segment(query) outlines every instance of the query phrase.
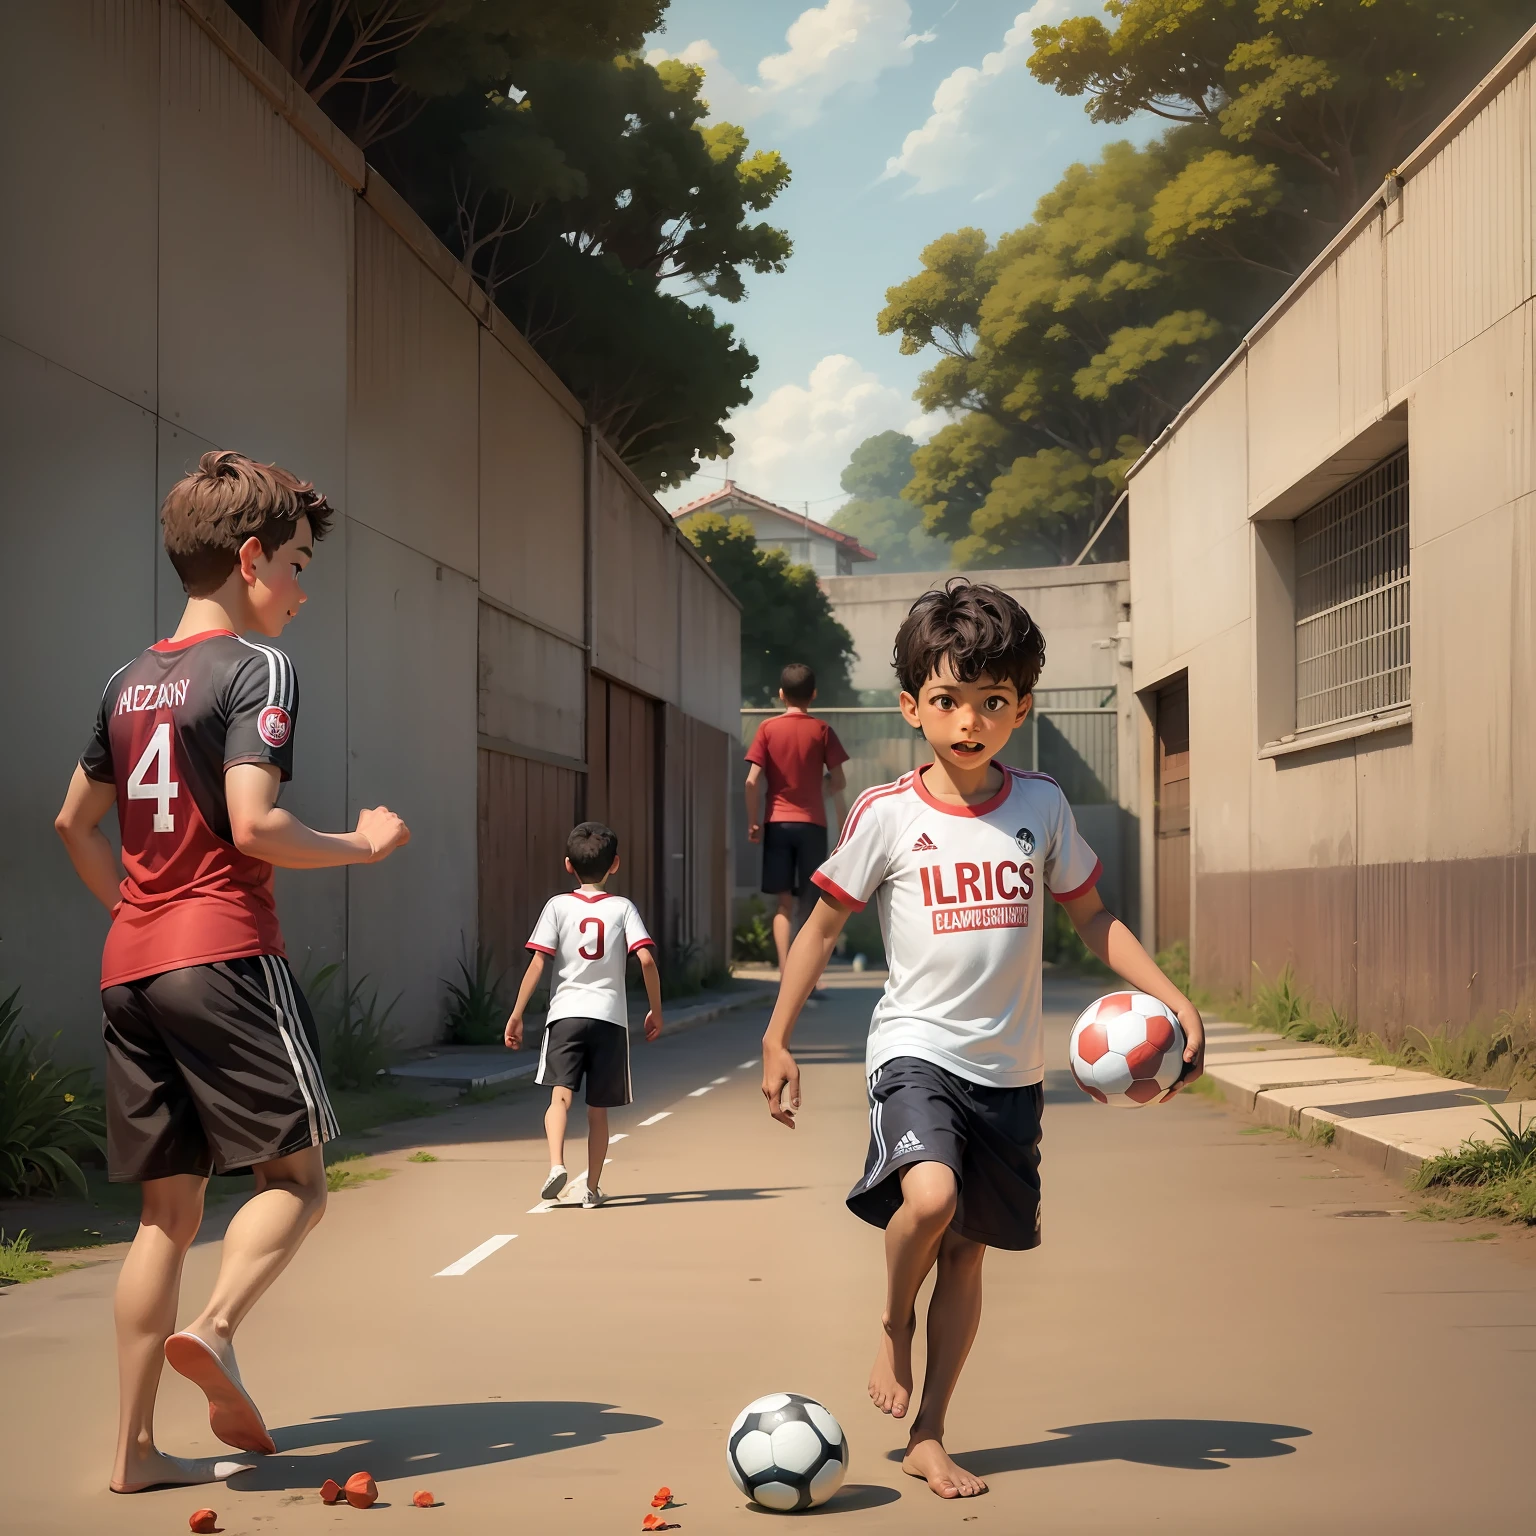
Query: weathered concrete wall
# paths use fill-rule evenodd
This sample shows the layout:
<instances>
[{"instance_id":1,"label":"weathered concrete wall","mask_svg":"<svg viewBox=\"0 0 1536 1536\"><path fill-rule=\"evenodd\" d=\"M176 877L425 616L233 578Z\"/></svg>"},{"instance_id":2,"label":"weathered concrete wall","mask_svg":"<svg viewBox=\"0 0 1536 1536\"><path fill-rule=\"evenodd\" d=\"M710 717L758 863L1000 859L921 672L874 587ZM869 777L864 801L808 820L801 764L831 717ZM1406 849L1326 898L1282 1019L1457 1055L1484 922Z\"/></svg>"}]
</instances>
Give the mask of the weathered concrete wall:
<instances>
[{"instance_id":1,"label":"weathered concrete wall","mask_svg":"<svg viewBox=\"0 0 1536 1536\"><path fill-rule=\"evenodd\" d=\"M1472 101L1407 162L1400 196L1372 204L1250 339L1131 479L1131 587L1136 618L1135 685L1145 696L1183 670L1189 675L1194 969L1208 986L1245 988L1289 962L1316 994L1390 1037L1515 1006L1536 981L1536 732L1529 707L1536 675L1536 271L1532 169L1536 138L1536 31ZM1272 746L1287 730L1274 702L1294 695L1294 658L1285 648L1295 614L1272 530L1407 442L1412 645L1411 719L1370 721ZM1154 893L1150 817L1143 832L1144 902Z\"/></svg>"},{"instance_id":2,"label":"weathered concrete wall","mask_svg":"<svg viewBox=\"0 0 1536 1536\"><path fill-rule=\"evenodd\" d=\"M432 1039L441 1025L442 982L462 948L474 950L486 901L500 941L564 878L558 851L566 828L529 827L528 774L559 777L560 793L536 803L569 819L585 796L588 672L593 664L679 714L679 733L732 730L739 696L739 614L733 600L639 484L585 431L580 406L402 202L217 0L62 0L0 10L0 137L28 151L0 156L0 516L16 561L0 627L16 672L27 743L0 762L10 856L0 870L0 994L18 985L33 1030L62 1033L63 1054L93 1060L100 1018L95 986L105 918L76 881L50 826L109 674L177 622L183 594L159 547L156 511L165 491L210 447L234 447L312 478L342 511L305 580L311 601L281 640L300 676L295 775L283 803L320 828L350 827L360 806L387 802L413 825L413 843L382 867L278 876L279 908L295 965L339 962L401 1000L394 1019L409 1043ZM676 759L709 782L689 796L686 847L704 846L713 871L726 830L717 758L701 748ZM729 916L713 875L669 905L676 937L724 954ZM600 630L589 633L589 575ZM600 537L588 552L592 495Z\"/></svg>"}]
</instances>

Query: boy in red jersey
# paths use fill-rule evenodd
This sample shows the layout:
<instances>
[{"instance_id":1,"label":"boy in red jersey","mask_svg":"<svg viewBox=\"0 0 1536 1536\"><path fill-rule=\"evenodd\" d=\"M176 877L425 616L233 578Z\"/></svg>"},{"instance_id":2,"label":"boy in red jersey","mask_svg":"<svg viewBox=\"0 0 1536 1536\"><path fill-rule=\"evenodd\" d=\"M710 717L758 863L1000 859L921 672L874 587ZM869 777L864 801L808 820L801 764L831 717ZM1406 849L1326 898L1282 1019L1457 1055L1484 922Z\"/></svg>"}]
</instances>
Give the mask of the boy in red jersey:
<instances>
[{"instance_id":1,"label":"boy in red jersey","mask_svg":"<svg viewBox=\"0 0 1536 1536\"><path fill-rule=\"evenodd\" d=\"M750 841L763 843L762 891L777 898L772 929L781 976L797 925L814 896L811 880L827 853L826 793L831 792L840 823L845 817L843 764L849 757L831 726L808 713L817 693L814 671L804 663L791 663L782 669L779 696L785 712L762 723L745 757L750 766L745 790ZM764 787L768 806L763 812Z\"/></svg>"},{"instance_id":2,"label":"boy in red jersey","mask_svg":"<svg viewBox=\"0 0 1536 1536\"><path fill-rule=\"evenodd\" d=\"M1049 888L1089 948L1133 987L1172 1008L1186 1032L1185 1069L1174 1091L1201 1076L1205 1038L1200 1014L1099 899L1100 867L1059 787L1047 776L1004 767L993 760L1028 714L1045 655L1044 638L1022 606L998 589L957 578L914 603L894 647L904 718L925 734L933 762L858 798L837 846L814 879L823 894L794 944L764 1041L763 1091L773 1117L792 1129L800 1100L799 1070L788 1048L795 1022L850 913L876 899L891 967L870 1025L866 1057L871 1133L864 1174L846 1198L852 1213L885 1230L887 1284L881 1338L868 1392L881 1412L904 1420L912 1394L916 1299L929 1271L938 1270L928 1310L925 1380L902 1466L944 1499L981 1495L987 1484L952 1461L943 1444L947 1408L979 1325L986 1249L1027 1250L1040 1244L1040 1144L1044 1067L1041 997L1041 896Z\"/></svg>"},{"instance_id":3,"label":"boy in red jersey","mask_svg":"<svg viewBox=\"0 0 1536 1536\"><path fill-rule=\"evenodd\" d=\"M307 599L299 580L333 514L323 495L287 471L229 452L211 452L171 490L160 510L165 546L189 596L178 629L115 673L104 691L93 734L55 823L81 879L112 914L102 970L110 1179L141 1184L142 1220L119 1279L115 1301L120 1389L119 1437L110 1487L117 1492L217 1480L251 1465L245 1461L172 1458L155 1448L152 1417L163 1361L206 1392L214 1434L240 1450L271 1454L276 1448L239 1375L232 1334L321 1217L327 1197L322 1145L339 1133L320 1072L315 1024L286 961L272 893L272 867L321 868L377 862L409 840L402 819L383 807L362 811L353 833L315 833L277 805L280 783L290 777L298 690L293 665L282 651L239 638L246 631L275 639ZM183 1331L174 1331L182 1264L199 1227L208 1176L251 1169L257 1189L227 1226L218 1278L205 1308ZM123 867L99 824L117 807Z\"/></svg>"}]
</instances>

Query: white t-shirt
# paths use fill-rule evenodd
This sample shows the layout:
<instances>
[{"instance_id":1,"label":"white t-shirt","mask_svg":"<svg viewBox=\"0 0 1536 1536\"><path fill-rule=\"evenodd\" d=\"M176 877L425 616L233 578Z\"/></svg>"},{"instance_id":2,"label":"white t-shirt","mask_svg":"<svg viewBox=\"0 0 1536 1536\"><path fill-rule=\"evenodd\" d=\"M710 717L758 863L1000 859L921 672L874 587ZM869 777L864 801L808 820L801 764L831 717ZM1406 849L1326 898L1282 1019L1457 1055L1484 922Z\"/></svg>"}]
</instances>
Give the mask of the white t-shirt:
<instances>
[{"instance_id":1,"label":"white t-shirt","mask_svg":"<svg viewBox=\"0 0 1536 1536\"><path fill-rule=\"evenodd\" d=\"M553 896L545 905L526 947L553 958L556 977L545 1023L571 1017L591 1018L627 1028L626 963L629 954L654 945L633 903L623 897L599 891L578 890Z\"/></svg>"},{"instance_id":2,"label":"white t-shirt","mask_svg":"<svg viewBox=\"0 0 1536 1536\"><path fill-rule=\"evenodd\" d=\"M1013 1087L1039 1083L1044 1075L1041 995L1043 883L1059 900L1071 899L1093 888L1101 865L1079 833L1069 804L1054 779L1004 767L1005 783L991 801L968 807L941 803L928 793L920 769L862 794L849 812L839 843L812 879L829 895L858 909L876 897L890 974L873 1015L866 1054L867 1073L899 1056L919 1057L980 1085Z\"/></svg>"}]
</instances>

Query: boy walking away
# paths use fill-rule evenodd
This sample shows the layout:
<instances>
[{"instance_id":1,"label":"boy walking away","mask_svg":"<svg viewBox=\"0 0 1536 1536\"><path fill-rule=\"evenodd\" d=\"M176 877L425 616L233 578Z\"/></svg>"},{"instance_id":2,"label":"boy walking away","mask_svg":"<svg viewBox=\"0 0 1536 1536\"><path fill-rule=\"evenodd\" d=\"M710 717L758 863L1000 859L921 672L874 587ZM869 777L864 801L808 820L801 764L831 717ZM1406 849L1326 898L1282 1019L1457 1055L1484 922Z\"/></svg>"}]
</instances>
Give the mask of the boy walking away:
<instances>
[{"instance_id":1,"label":"boy walking away","mask_svg":"<svg viewBox=\"0 0 1536 1536\"><path fill-rule=\"evenodd\" d=\"M236 1365L233 1334L323 1214L327 1194L322 1145L339 1133L319 1067L315 1022L288 966L273 897L272 868L314 869L377 862L409 840L404 822L385 807L361 811L353 833L317 833L277 806L280 784L290 777L299 694L293 664L282 651L239 638L245 631L276 639L307 599L299 581L333 515L323 495L285 470L230 452L210 452L169 493L160 511L165 547L189 597L177 630L116 672L105 687L94 732L55 821L78 875L113 916L102 956L109 1178L142 1185L142 1218L115 1291L121 1422L110 1488L117 1492L212 1481L249 1468L249 1462L181 1459L156 1449L152 1420L163 1360L206 1392L214 1435L245 1452L276 1450ZM228 1225L218 1275L206 1306L184 1330L175 1332L182 1264L199 1228L207 1177L250 1169L257 1189ZM100 824L116 806L123 867Z\"/></svg>"},{"instance_id":2,"label":"boy walking away","mask_svg":"<svg viewBox=\"0 0 1536 1536\"><path fill-rule=\"evenodd\" d=\"M803 663L791 663L782 670L779 698L785 713L763 722L747 752L746 802L750 841L763 843L762 891L777 898L772 929L781 978L794 934L815 896L810 880L827 855L826 793L832 793L840 827L847 814L843 794L846 783L842 767L849 757L831 726L808 712L817 695L814 671ZM764 780L768 803L763 813Z\"/></svg>"},{"instance_id":3,"label":"boy walking away","mask_svg":"<svg viewBox=\"0 0 1536 1536\"><path fill-rule=\"evenodd\" d=\"M1101 901L1095 888L1101 870L1055 781L992 761L1026 717L1044 660L1044 640L1027 613L1005 592L958 578L916 601L895 640L902 713L932 748L933 762L857 799L837 847L815 878L822 895L793 948L765 1039L763 1091L775 1120L794 1128L801 1077L788 1047L797 1016L850 913L877 900L891 974L872 1018L866 1059L871 1105L871 1136L865 1172L846 1199L855 1215L886 1230L887 1289L869 1395L880 1411L904 1420L913 1390L912 1346L918 1289L938 1266L927 1315L927 1359L921 1402L911 1426L903 1467L945 1499L981 1494L987 1485L952 1461L943 1445L946 1411L981 1318L983 1260L988 1248L1027 1250L1040 1243L1039 1151L1044 1067L1041 1014L1041 887L1063 905L1087 946L1131 985L1175 1010L1186 1033L1185 1070L1174 1091L1201 1075L1205 1036L1199 1014Z\"/></svg>"},{"instance_id":4,"label":"boy walking away","mask_svg":"<svg viewBox=\"0 0 1536 1536\"><path fill-rule=\"evenodd\" d=\"M578 889L549 899L526 946L533 952L503 1037L508 1048L522 1048L525 1010L542 977L547 959L554 960L558 977L549 1004L536 1082L553 1090L545 1121L551 1169L539 1195L545 1201L557 1199L569 1181L563 1155L568 1115L575 1091L585 1083L588 1126L588 1163L583 1208L596 1209L605 1202L600 1183L609 1143L608 1109L632 1102L625 967L629 956L637 954L649 1005L644 1025L645 1040L654 1041L662 1030L662 1003L653 943L632 901L605 891L606 880L619 869L619 839L609 827L597 822L583 822L569 833L565 866L581 882Z\"/></svg>"}]
</instances>

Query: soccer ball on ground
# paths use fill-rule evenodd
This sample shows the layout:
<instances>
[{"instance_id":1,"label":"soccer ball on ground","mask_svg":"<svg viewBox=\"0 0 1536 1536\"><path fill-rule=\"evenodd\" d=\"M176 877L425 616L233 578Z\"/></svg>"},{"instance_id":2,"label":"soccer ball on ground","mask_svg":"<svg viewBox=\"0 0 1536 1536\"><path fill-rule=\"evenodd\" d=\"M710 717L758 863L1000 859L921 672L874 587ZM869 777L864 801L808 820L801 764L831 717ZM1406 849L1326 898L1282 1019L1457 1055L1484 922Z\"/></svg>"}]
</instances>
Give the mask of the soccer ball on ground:
<instances>
[{"instance_id":1,"label":"soccer ball on ground","mask_svg":"<svg viewBox=\"0 0 1536 1536\"><path fill-rule=\"evenodd\" d=\"M1081 1013L1072 1030L1068 1060L1077 1085L1097 1102L1123 1107L1138 1107L1163 1096L1182 1073L1185 1037L1177 1018L1157 999L1137 992L1120 992L1100 998Z\"/></svg>"},{"instance_id":2,"label":"soccer ball on ground","mask_svg":"<svg viewBox=\"0 0 1536 1536\"><path fill-rule=\"evenodd\" d=\"M826 1502L837 1492L846 1474L848 1458L847 1440L834 1416L817 1401L798 1394L781 1392L767 1395L749 1404L737 1417L729 1432L727 1452L728 1469L738 1489L761 1507L776 1512L800 1511Z\"/></svg>"}]
</instances>

